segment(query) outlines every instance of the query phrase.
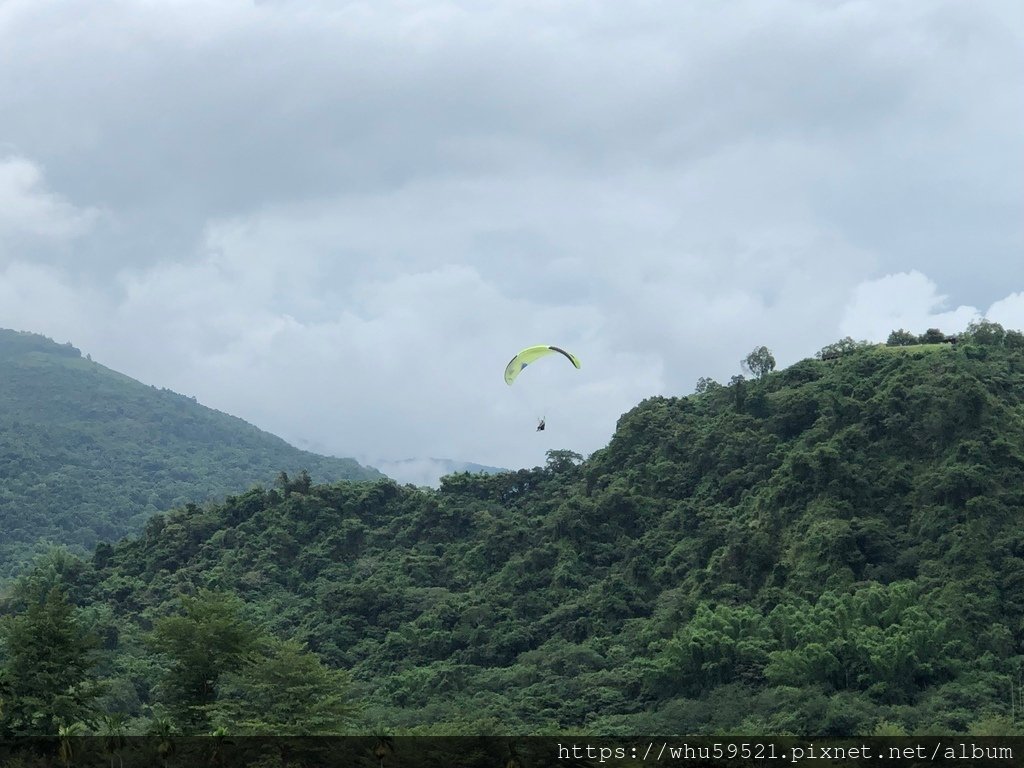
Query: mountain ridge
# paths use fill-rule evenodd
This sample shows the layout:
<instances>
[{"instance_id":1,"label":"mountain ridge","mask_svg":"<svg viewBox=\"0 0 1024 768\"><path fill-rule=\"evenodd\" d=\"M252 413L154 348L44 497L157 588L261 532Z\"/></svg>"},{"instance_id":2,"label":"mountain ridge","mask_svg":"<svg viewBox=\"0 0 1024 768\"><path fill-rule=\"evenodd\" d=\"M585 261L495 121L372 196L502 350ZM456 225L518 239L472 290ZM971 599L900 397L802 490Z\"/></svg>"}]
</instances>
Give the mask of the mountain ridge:
<instances>
[{"instance_id":1,"label":"mountain ridge","mask_svg":"<svg viewBox=\"0 0 1024 768\"><path fill-rule=\"evenodd\" d=\"M349 670L366 731L458 733L787 733L812 736L929 733L1009 734L1022 728L1009 693L1024 667L1024 336L1005 334L993 340L976 334L955 347L853 348L833 360L805 360L756 380L739 379L694 396L649 398L622 416L609 444L585 460L569 451L549 451L547 466L493 475L449 475L434 492L389 481L252 490L219 504L153 517L144 536L97 549L91 564L80 564L68 588L78 604L108 611L99 629L108 636L139 637L140 622L180 612L180 597L215 588L236 593L267 630L302 643L328 666ZM160 679L141 671L160 664L135 642L112 647L106 675L134 717L144 719L160 696Z\"/></svg>"},{"instance_id":2,"label":"mountain ridge","mask_svg":"<svg viewBox=\"0 0 1024 768\"><path fill-rule=\"evenodd\" d=\"M308 470L320 481L377 478L382 474L348 459L326 457L303 451L241 419L202 405L193 398L143 384L83 356L71 343L61 345L41 335L0 329L0 520L8 534L0 545L0 574L9 572L43 541L89 550L101 540L112 540L139 530L150 515L189 502L202 502L242 491L255 483L272 484L278 472Z\"/></svg>"}]
</instances>

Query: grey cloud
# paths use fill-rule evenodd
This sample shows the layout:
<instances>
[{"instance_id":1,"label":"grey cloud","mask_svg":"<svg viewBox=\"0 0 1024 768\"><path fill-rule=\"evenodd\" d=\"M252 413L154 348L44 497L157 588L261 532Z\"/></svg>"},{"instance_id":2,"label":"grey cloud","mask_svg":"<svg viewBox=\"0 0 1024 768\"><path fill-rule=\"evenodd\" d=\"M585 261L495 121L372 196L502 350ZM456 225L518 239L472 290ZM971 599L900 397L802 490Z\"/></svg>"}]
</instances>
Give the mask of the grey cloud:
<instances>
[{"instance_id":1,"label":"grey cloud","mask_svg":"<svg viewBox=\"0 0 1024 768\"><path fill-rule=\"evenodd\" d=\"M177 388L288 436L360 455L447 456L509 466L543 458L537 435L517 433L522 416L493 372L517 346L555 339L587 355L587 375L572 383L557 424L577 424L567 447L601 446L620 412L649 393L686 393L700 374L726 379L753 345L768 344L782 364L809 354L848 328L876 328L878 317L899 316L878 280L917 269L924 303L945 293L950 305L929 304L914 315L925 319L961 306L1016 312L1007 295L1024 285L1022 220L1024 109L1016 82L1024 51L1020 3L747 1L725 4L464 2L103 4L41 0L0 5L0 148L44 174L17 199L41 205L40 226L0 222L0 325L26 325L91 348L95 357L152 383ZM411 386L409 364L425 378Z\"/></svg>"}]
</instances>

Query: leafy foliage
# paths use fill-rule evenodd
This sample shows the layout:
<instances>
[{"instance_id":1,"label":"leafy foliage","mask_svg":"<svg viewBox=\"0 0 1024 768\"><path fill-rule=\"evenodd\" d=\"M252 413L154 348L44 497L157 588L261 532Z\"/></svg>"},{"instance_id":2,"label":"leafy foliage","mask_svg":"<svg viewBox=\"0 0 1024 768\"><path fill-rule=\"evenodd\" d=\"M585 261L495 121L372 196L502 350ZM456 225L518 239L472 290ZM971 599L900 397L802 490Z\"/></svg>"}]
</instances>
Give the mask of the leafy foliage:
<instances>
[{"instance_id":1,"label":"leafy foliage","mask_svg":"<svg viewBox=\"0 0 1024 768\"><path fill-rule=\"evenodd\" d=\"M172 663L163 680L164 700L178 726L185 731L203 731L208 725L206 707L215 700L217 683L222 674L238 670L253 641L254 629L242 619L240 601L232 595L222 595L209 591L202 591L194 597L182 598L184 614L161 617L155 624L151 642L155 650L169 657Z\"/></svg>"},{"instance_id":2,"label":"leafy foliage","mask_svg":"<svg viewBox=\"0 0 1024 768\"><path fill-rule=\"evenodd\" d=\"M891 331L886 343L889 346L911 346L920 343L918 337L912 333L903 329Z\"/></svg>"},{"instance_id":3,"label":"leafy foliage","mask_svg":"<svg viewBox=\"0 0 1024 768\"><path fill-rule=\"evenodd\" d=\"M96 642L77 619L73 608L60 588L56 586L44 591L35 586L22 595L23 613L6 618L0 628L4 651L4 663L0 670L0 734L53 735L78 721L90 720L94 711L92 705L99 692L92 674Z\"/></svg>"},{"instance_id":4,"label":"leafy foliage","mask_svg":"<svg viewBox=\"0 0 1024 768\"><path fill-rule=\"evenodd\" d=\"M747 355L742 362L744 369L751 373L757 379L761 379L775 369L776 362L774 357L768 348L764 346L760 346Z\"/></svg>"},{"instance_id":5,"label":"leafy foliage","mask_svg":"<svg viewBox=\"0 0 1024 768\"><path fill-rule=\"evenodd\" d=\"M54 557L31 578L60 586L103 642L97 672L109 691L96 706L125 714L133 728L275 732L538 733L565 730L606 734L764 732L816 735L1016 732L1020 727L1024 646L1024 543L1019 512L1024 506L1024 351L1006 334L964 335L957 344L871 345L842 342L842 354L677 398L651 397L621 417L609 445L585 460L569 451L553 451L544 467L486 476L449 474L436 492L384 481L317 485L283 475L276 490L253 489L214 504L188 506L152 517L141 536L96 550L90 563ZM174 623L208 608L210 631L186 631ZM18 617L27 607L13 600L7 612Z\"/></svg>"},{"instance_id":6,"label":"leafy foliage","mask_svg":"<svg viewBox=\"0 0 1024 768\"><path fill-rule=\"evenodd\" d=\"M349 684L348 676L344 671L326 668L316 655L308 652L299 643L292 641L269 641L266 648L250 655L239 669L225 676L216 703L210 706L210 718L214 724L229 731L242 734L273 734L295 736L344 734L354 721L355 709L348 696Z\"/></svg>"}]
</instances>

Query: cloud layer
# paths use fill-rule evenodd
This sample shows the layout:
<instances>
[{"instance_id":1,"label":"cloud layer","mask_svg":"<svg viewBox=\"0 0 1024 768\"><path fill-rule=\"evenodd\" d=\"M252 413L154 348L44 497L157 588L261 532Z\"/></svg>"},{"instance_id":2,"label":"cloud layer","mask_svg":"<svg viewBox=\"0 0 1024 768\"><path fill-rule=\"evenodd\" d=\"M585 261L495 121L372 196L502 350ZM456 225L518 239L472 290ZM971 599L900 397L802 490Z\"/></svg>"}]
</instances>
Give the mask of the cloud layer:
<instances>
[{"instance_id":1,"label":"cloud layer","mask_svg":"<svg viewBox=\"0 0 1024 768\"><path fill-rule=\"evenodd\" d=\"M1024 322L1023 109L1015 77L1024 64L1024 13L1018 3L812 2L697 4L654 2L631 8L609 1L459 3L424 0L366 3L95 3L39 0L0 6L0 325L42 332L81 345L97 359L142 380L176 389L317 450L374 459L443 456L502 466L534 465L551 446L588 452L605 444L620 413L650 394L686 394L700 375L728 379L749 349L765 343L785 365L844 335L881 340L895 327L959 329L978 314L1018 328ZM582 372L537 366L514 389L503 385L500 370L518 348L540 342L563 344L585 360ZM538 410L548 416L548 432L531 430Z\"/></svg>"}]
</instances>

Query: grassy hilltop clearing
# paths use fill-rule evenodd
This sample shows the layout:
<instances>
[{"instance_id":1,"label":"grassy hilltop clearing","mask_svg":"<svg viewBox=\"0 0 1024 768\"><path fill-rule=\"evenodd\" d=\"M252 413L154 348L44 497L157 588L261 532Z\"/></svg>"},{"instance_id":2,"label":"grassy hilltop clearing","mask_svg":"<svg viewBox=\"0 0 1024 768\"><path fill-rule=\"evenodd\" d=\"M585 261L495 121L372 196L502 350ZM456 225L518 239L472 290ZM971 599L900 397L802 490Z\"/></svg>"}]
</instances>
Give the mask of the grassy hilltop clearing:
<instances>
[{"instance_id":1,"label":"grassy hilltop clearing","mask_svg":"<svg viewBox=\"0 0 1024 768\"><path fill-rule=\"evenodd\" d=\"M701 395L650 398L622 416L610 444L587 459L554 450L543 468L487 476L451 475L436 492L384 481L315 485L296 480L151 517L140 537L98 547L89 561L53 556L9 593L5 608L23 646L34 615L65 611L69 636L87 628L96 641L80 652L81 671L59 685L83 692L76 717L118 712L139 731L164 722L184 732L286 732L309 722L326 731L489 732L894 734L1019 732L1024 640L1024 337L985 324L953 344L893 348L846 344L836 359L807 359L781 371L721 386L704 380ZM7 642L8 701L34 684L15 676L25 649ZM7 731L32 730L16 706L7 705ZM330 691L330 697L300 696L299 691ZM268 693L268 678L289 681Z\"/></svg>"},{"instance_id":2,"label":"grassy hilltop clearing","mask_svg":"<svg viewBox=\"0 0 1024 768\"><path fill-rule=\"evenodd\" d=\"M349 459L330 458L303 451L235 417L207 408L184 396L147 386L81 356L71 344L61 345L39 335L0 329L0 531L0 575L8 573L46 542L91 550L98 541L110 541L141 530L146 520L157 511L224 496L259 483L270 485L279 471L307 471L318 480L371 479L382 475Z\"/></svg>"}]
</instances>

